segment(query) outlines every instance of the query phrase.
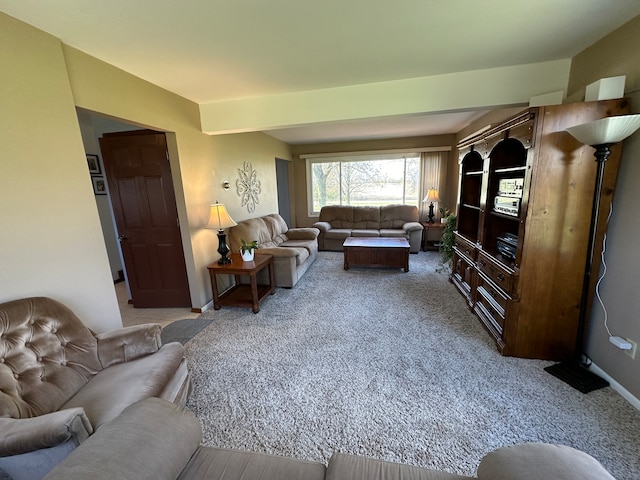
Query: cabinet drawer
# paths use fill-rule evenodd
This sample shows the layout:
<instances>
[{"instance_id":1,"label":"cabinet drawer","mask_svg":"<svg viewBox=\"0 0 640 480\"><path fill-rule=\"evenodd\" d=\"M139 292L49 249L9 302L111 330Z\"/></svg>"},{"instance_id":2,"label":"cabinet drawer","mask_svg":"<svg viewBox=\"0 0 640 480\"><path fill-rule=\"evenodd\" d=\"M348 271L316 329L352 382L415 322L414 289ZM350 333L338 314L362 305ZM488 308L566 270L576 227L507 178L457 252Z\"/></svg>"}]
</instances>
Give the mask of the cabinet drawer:
<instances>
[{"instance_id":1,"label":"cabinet drawer","mask_svg":"<svg viewBox=\"0 0 640 480\"><path fill-rule=\"evenodd\" d=\"M479 250L478 254L477 265L478 270L485 274L494 284L503 289L506 293L511 293L514 285L514 274L484 252Z\"/></svg>"},{"instance_id":2,"label":"cabinet drawer","mask_svg":"<svg viewBox=\"0 0 640 480\"><path fill-rule=\"evenodd\" d=\"M465 257L473 262L475 262L477 255L477 249L475 245L467 240L459 234L455 234L454 245L454 250L461 256Z\"/></svg>"},{"instance_id":3,"label":"cabinet drawer","mask_svg":"<svg viewBox=\"0 0 640 480\"><path fill-rule=\"evenodd\" d=\"M509 302L513 299L497 287L482 274L479 274L477 278L477 290L479 298L476 300L481 301L489 304L492 308L502 319L506 318L507 310L508 312Z\"/></svg>"}]
</instances>

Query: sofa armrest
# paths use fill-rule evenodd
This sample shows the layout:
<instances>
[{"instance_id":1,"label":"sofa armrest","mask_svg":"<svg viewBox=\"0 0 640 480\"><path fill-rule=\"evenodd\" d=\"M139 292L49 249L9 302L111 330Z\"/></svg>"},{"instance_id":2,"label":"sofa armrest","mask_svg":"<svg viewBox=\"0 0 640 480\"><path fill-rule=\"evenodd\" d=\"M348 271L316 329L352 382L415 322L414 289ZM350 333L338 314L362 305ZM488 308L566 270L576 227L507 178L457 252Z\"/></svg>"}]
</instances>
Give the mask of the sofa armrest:
<instances>
[{"instance_id":1,"label":"sofa armrest","mask_svg":"<svg viewBox=\"0 0 640 480\"><path fill-rule=\"evenodd\" d=\"M96 335L98 351L98 357L104 369L114 364L130 361L157 352L162 345L161 336L161 324L149 323L147 324L137 325L102 333Z\"/></svg>"},{"instance_id":2,"label":"sofa armrest","mask_svg":"<svg viewBox=\"0 0 640 480\"><path fill-rule=\"evenodd\" d=\"M313 227L319 230L324 233L328 232L332 228L330 223L326 222L317 222L313 224Z\"/></svg>"},{"instance_id":3,"label":"sofa armrest","mask_svg":"<svg viewBox=\"0 0 640 480\"><path fill-rule=\"evenodd\" d=\"M286 233L287 238L294 240L312 240L317 238L320 232L318 228L295 228L293 229L289 229Z\"/></svg>"},{"instance_id":4,"label":"sofa armrest","mask_svg":"<svg viewBox=\"0 0 640 480\"><path fill-rule=\"evenodd\" d=\"M418 222L408 222L404 223L402 228L407 232L420 231L424 229L424 227Z\"/></svg>"},{"instance_id":5,"label":"sofa armrest","mask_svg":"<svg viewBox=\"0 0 640 480\"><path fill-rule=\"evenodd\" d=\"M298 255L295 249L286 247L268 247L266 248L261 248L256 251L256 255L263 254L270 254L276 257L294 257Z\"/></svg>"},{"instance_id":6,"label":"sofa armrest","mask_svg":"<svg viewBox=\"0 0 640 480\"><path fill-rule=\"evenodd\" d=\"M10 418L0 418L0 457L23 454L42 449L54 447L71 440L78 445L93 433L93 428L83 409L79 406L35 417L18 419Z\"/></svg>"}]
</instances>

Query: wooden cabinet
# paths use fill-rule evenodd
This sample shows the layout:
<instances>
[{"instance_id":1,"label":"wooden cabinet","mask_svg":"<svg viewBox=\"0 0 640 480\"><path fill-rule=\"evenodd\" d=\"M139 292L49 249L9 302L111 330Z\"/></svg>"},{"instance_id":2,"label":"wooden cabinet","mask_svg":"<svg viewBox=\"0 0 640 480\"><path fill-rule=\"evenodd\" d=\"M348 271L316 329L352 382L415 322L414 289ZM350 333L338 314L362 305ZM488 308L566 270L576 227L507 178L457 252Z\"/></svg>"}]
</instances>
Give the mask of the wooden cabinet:
<instances>
[{"instance_id":1,"label":"wooden cabinet","mask_svg":"<svg viewBox=\"0 0 640 480\"><path fill-rule=\"evenodd\" d=\"M589 237L589 230L597 167L593 147L582 145L566 132L566 128L600 118L628 113L630 104L624 99L530 108L458 144L460 168L457 214L458 218L451 281L465 297L470 307L496 342L498 350L504 355L566 361L574 356ZM606 162L592 271L589 306L592 302L606 222L615 187L621 152L619 144L612 147L612 154Z\"/></svg>"}]
</instances>

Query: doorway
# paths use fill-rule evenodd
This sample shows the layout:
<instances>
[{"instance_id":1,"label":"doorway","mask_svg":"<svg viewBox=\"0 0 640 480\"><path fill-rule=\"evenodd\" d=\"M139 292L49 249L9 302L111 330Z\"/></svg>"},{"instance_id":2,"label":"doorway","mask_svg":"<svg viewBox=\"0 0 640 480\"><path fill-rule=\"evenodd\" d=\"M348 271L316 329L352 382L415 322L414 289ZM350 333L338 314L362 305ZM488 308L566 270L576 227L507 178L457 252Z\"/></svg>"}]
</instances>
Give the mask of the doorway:
<instances>
[{"instance_id":1,"label":"doorway","mask_svg":"<svg viewBox=\"0 0 640 480\"><path fill-rule=\"evenodd\" d=\"M291 209L289 183L289 163L291 162L282 159L276 158L276 176L277 184L278 206L280 216L284 219L289 228L295 228L291 223Z\"/></svg>"},{"instance_id":2,"label":"doorway","mask_svg":"<svg viewBox=\"0 0 640 480\"><path fill-rule=\"evenodd\" d=\"M185 260L165 134L149 130L127 131L129 132L106 133L99 139L107 182L132 302L137 308L191 307Z\"/></svg>"}]
</instances>

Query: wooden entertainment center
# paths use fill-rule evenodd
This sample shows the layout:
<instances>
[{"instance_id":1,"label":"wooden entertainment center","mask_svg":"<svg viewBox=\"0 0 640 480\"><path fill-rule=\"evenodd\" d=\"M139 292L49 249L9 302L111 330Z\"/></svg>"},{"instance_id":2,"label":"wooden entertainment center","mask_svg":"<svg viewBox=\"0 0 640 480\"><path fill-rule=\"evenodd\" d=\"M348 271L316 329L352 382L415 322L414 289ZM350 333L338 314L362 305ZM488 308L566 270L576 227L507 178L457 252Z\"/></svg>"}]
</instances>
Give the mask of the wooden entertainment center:
<instances>
[{"instance_id":1,"label":"wooden entertainment center","mask_svg":"<svg viewBox=\"0 0 640 480\"><path fill-rule=\"evenodd\" d=\"M466 299L469 306L495 341L502 355L553 360L568 360L576 353L582 286L585 275L597 165L592 147L583 145L567 132L566 128L608 116L627 114L630 109L626 99L621 99L530 108L459 143L459 184L455 241L451 280ZM605 166L588 302L590 312L600 265L600 255L620 163L621 145L615 144Z\"/></svg>"}]
</instances>

